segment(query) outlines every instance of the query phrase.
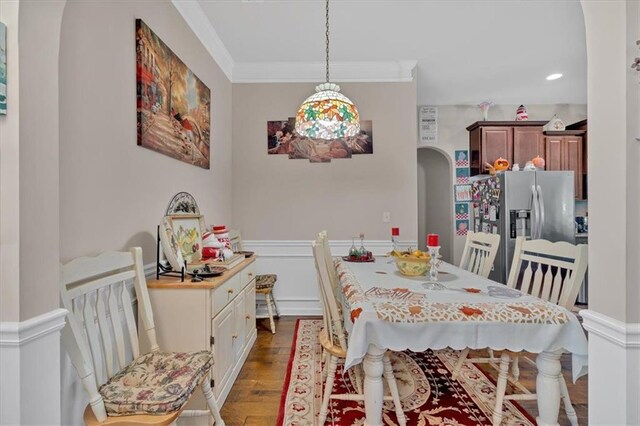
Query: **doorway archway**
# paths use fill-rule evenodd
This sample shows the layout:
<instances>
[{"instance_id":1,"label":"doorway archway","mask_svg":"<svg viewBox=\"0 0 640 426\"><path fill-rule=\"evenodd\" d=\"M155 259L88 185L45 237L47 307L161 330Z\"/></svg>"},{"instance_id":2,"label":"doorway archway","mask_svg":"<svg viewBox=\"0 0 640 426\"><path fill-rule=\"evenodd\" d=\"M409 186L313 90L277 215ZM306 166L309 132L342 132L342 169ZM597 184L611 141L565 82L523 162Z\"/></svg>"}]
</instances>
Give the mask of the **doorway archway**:
<instances>
[{"instance_id":1,"label":"doorway archway","mask_svg":"<svg viewBox=\"0 0 640 426\"><path fill-rule=\"evenodd\" d=\"M426 246L425 236L429 233L439 234L442 240L440 252L444 261L452 263L454 259L453 246L453 191L452 162L450 157L442 150L432 147L418 148L417 159L418 215L418 248L425 250Z\"/></svg>"}]
</instances>

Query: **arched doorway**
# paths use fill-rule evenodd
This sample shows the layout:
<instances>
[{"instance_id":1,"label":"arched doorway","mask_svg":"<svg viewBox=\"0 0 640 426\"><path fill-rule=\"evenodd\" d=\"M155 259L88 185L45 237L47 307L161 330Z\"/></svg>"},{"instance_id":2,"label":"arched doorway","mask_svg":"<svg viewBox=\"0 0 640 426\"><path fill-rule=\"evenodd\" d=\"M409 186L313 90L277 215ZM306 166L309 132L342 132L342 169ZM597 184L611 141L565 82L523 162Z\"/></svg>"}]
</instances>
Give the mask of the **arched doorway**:
<instances>
[{"instance_id":1,"label":"arched doorway","mask_svg":"<svg viewBox=\"0 0 640 426\"><path fill-rule=\"evenodd\" d=\"M418 199L418 245L421 250L426 248L425 235L429 233L439 234L442 241L441 246L441 254L445 262L453 262L453 221L452 210L453 202L452 163L447 154L436 148L426 147L418 149L417 159Z\"/></svg>"}]
</instances>

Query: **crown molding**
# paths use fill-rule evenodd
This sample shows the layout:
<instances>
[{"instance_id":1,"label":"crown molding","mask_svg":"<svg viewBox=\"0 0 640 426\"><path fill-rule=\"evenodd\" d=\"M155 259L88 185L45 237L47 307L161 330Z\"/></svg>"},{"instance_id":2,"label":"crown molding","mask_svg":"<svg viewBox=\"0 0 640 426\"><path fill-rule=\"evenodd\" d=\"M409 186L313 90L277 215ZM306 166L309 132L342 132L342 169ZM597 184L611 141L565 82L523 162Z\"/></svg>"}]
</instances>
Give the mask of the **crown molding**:
<instances>
[{"instance_id":1,"label":"crown molding","mask_svg":"<svg viewBox=\"0 0 640 426\"><path fill-rule=\"evenodd\" d=\"M237 62L233 71L233 83L289 83L293 82L316 83L325 80L325 62ZM417 65L417 61L408 61L351 62L331 62L331 80L339 82L411 82L414 77L414 70Z\"/></svg>"},{"instance_id":2,"label":"crown molding","mask_svg":"<svg viewBox=\"0 0 640 426\"><path fill-rule=\"evenodd\" d=\"M291 83L295 82L316 83L325 80L325 62L235 62L207 16L197 0L170 0L174 6L212 57L232 83ZM416 60L405 61L343 62L331 62L331 74L332 80L340 82L412 82L417 64Z\"/></svg>"},{"instance_id":3,"label":"crown molding","mask_svg":"<svg viewBox=\"0 0 640 426\"><path fill-rule=\"evenodd\" d=\"M231 82L235 63L233 59L197 0L171 0L174 6L182 16L186 22L224 73Z\"/></svg>"}]
</instances>

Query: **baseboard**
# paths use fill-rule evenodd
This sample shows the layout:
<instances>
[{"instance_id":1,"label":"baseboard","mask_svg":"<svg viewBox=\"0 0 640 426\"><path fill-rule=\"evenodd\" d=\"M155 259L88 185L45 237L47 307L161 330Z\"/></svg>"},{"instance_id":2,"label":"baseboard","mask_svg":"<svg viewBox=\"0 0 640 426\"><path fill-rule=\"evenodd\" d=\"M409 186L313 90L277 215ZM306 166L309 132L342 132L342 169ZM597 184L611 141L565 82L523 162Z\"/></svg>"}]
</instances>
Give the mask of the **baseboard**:
<instances>
[{"instance_id":1,"label":"baseboard","mask_svg":"<svg viewBox=\"0 0 640 426\"><path fill-rule=\"evenodd\" d=\"M67 311L63 308L54 310L21 322L0 322L0 395L0 425L22 424L60 424L60 330L64 327Z\"/></svg>"},{"instance_id":2,"label":"baseboard","mask_svg":"<svg viewBox=\"0 0 640 426\"><path fill-rule=\"evenodd\" d=\"M313 298L277 298L276 302L281 316L315 316L322 315L322 310L319 299ZM256 316L258 318L264 318L268 317L268 313L264 299L257 299Z\"/></svg>"},{"instance_id":3,"label":"baseboard","mask_svg":"<svg viewBox=\"0 0 640 426\"><path fill-rule=\"evenodd\" d=\"M623 425L640 424L640 411L636 402L640 399L640 323L626 323L591 310L584 310L579 312L583 319L583 326L589 333L589 425Z\"/></svg>"}]
</instances>

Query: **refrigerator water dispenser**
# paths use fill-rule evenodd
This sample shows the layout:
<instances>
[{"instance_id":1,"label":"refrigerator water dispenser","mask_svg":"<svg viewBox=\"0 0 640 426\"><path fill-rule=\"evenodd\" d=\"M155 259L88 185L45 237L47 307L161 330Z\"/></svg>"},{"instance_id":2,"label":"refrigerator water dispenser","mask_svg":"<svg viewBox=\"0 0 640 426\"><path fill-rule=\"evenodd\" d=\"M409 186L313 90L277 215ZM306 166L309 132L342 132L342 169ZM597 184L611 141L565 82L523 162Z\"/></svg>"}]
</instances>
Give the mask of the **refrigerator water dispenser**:
<instances>
[{"instance_id":1,"label":"refrigerator water dispenser","mask_svg":"<svg viewBox=\"0 0 640 426\"><path fill-rule=\"evenodd\" d=\"M516 210L510 210L510 238L514 239L519 236L531 236L531 228L530 224L531 218L531 210L523 209Z\"/></svg>"}]
</instances>

